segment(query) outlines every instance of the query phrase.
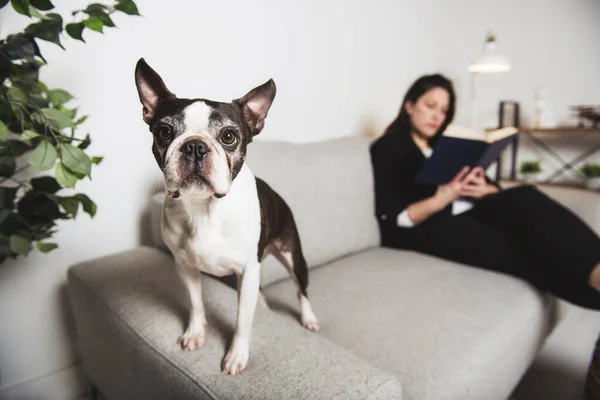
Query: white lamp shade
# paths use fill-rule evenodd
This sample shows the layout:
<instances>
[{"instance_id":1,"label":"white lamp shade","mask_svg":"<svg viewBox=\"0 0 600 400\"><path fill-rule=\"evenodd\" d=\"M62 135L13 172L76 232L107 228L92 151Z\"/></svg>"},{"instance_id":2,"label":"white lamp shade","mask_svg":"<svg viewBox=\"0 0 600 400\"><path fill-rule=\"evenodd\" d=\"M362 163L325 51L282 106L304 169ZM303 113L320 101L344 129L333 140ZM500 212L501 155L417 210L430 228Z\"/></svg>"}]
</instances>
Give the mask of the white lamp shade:
<instances>
[{"instance_id":1,"label":"white lamp shade","mask_svg":"<svg viewBox=\"0 0 600 400\"><path fill-rule=\"evenodd\" d=\"M510 70L511 66L508 58L497 51L495 40L492 36L487 39L482 52L471 63L468 68L469 72L476 73L488 73L505 72Z\"/></svg>"}]
</instances>

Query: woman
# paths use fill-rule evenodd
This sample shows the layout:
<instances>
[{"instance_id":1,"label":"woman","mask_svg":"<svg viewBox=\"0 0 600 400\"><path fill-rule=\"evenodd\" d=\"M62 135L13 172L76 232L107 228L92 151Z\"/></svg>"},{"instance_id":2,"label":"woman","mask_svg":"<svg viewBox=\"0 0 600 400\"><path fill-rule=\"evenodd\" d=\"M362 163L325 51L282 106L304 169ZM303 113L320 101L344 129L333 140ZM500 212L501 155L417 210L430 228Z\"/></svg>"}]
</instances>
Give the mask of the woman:
<instances>
[{"instance_id":1,"label":"woman","mask_svg":"<svg viewBox=\"0 0 600 400\"><path fill-rule=\"evenodd\" d=\"M600 238L577 216L533 187L528 185L504 190L489 179L481 168L463 168L450 183L438 186L415 183L416 176L432 152L439 137L453 119L455 110L455 95L452 83L441 74L420 77L406 93L398 116L379 139L372 144L371 153L375 182L376 212L380 228L383 246L414 250L473 266L509 274L526 280L539 288L572 303L600 311Z\"/></svg>"}]
</instances>

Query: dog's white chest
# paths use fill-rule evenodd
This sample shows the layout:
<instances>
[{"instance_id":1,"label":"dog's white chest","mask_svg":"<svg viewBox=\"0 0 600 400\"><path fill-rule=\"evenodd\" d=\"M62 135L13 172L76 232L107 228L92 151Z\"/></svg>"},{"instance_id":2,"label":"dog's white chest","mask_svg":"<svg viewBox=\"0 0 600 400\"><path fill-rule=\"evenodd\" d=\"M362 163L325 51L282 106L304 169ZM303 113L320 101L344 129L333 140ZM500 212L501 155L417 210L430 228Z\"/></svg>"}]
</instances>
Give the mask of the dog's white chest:
<instances>
[{"instance_id":1,"label":"dog's white chest","mask_svg":"<svg viewBox=\"0 0 600 400\"><path fill-rule=\"evenodd\" d=\"M229 194L221 199L212 199L208 201L179 201L175 203L171 200L166 201L163 222L163 239L176 258L215 276L222 276L241 272L248 263L256 259L260 228L260 209L254 177L248 168L244 166L234 183Z\"/></svg>"},{"instance_id":2,"label":"dog's white chest","mask_svg":"<svg viewBox=\"0 0 600 400\"><path fill-rule=\"evenodd\" d=\"M230 274L234 272L239 273L248 261L248 244L244 238L239 236L239 232L235 232L235 225L240 226L244 221L231 215L225 220L211 220L204 216L197 218L194 223L196 230L189 239L188 249L188 258L194 259L196 265L200 267L203 271L216 276L222 276Z\"/></svg>"}]
</instances>

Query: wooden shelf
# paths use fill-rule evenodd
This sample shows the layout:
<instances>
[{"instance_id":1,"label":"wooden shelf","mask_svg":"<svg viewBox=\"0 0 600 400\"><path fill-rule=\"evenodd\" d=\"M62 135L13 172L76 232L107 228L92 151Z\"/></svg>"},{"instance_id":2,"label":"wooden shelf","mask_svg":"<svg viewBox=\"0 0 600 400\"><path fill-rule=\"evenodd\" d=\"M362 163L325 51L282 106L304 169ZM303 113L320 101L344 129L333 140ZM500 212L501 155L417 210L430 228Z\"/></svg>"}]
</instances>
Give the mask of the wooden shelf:
<instances>
[{"instance_id":1,"label":"wooden shelf","mask_svg":"<svg viewBox=\"0 0 600 400\"><path fill-rule=\"evenodd\" d=\"M531 184L543 186L550 186L570 188L583 190L591 192L595 192L600 193L600 189L593 189L589 188L584 184L576 182L547 182L541 181L532 183L524 181L519 179L515 180L505 179L500 180L500 185L505 184L510 187L522 184Z\"/></svg>"},{"instance_id":2,"label":"wooden shelf","mask_svg":"<svg viewBox=\"0 0 600 400\"><path fill-rule=\"evenodd\" d=\"M566 127L546 128L533 128L523 127L519 128L520 131L524 131L532 133L545 133L550 134L555 133L562 134L566 133L585 134L600 134L600 128L586 127L582 127L564 126Z\"/></svg>"},{"instance_id":3,"label":"wooden shelf","mask_svg":"<svg viewBox=\"0 0 600 400\"><path fill-rule=\"evenodd\" d=\"M566 133L587 134L589 133L600 134L600 127L597 128L591 127L562 126L564 127L546 128L518 127L519 132L538 133L546 133L550 134L554 133L558 133L562 134ZM486 128L485 131L489 132L499 129L497 128Z\"/></svg>"}]
</instances>

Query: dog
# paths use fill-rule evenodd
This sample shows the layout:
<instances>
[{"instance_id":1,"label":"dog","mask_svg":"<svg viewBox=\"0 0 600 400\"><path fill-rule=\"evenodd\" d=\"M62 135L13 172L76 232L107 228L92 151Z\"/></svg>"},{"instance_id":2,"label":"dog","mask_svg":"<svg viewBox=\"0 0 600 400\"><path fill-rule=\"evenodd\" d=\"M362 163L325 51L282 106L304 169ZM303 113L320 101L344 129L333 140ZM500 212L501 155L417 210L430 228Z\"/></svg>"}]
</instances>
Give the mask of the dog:
<instances>
[{"instance_id":1,"label":"dog","mask_svg":"<svg viewBox=\"0 0 600 400\"><path fill-rule=\"evenodd\" d=\"M153 136L152 152L163 174L166 192L162 220L162 238L174 257L177 271L186 289L191 306L187 328L177 342L184 351L198 349L204 343L206 322L201 283L201 272L221 277L237 274L238 311L234 336L222 366L223 374L240 374L247 367L252 325L260 288L260 262L268 255L273 255L286 267L296 284L303 326L314 332L320 328L307 296L308 270L294 218L289 206L266 182L254 176L245 161L248 144L260 133L276 93L276 86L272 79L250 91L242 97L227 103L198 98L179 98L168 90L162 79L141 57L135 67L135 81L142 108L142 116Z\"/></svg>"}]
</instances>

